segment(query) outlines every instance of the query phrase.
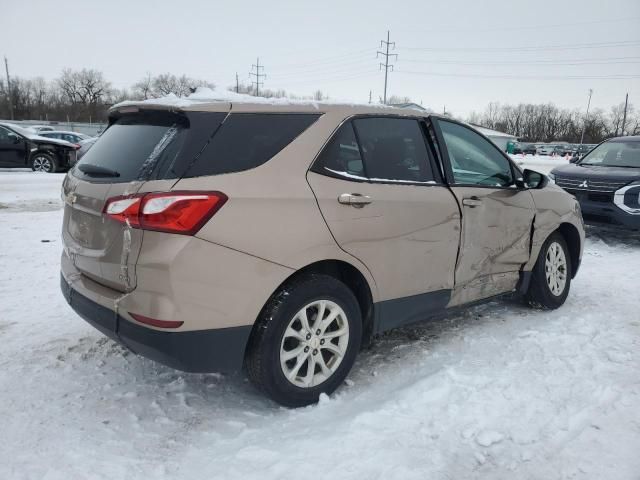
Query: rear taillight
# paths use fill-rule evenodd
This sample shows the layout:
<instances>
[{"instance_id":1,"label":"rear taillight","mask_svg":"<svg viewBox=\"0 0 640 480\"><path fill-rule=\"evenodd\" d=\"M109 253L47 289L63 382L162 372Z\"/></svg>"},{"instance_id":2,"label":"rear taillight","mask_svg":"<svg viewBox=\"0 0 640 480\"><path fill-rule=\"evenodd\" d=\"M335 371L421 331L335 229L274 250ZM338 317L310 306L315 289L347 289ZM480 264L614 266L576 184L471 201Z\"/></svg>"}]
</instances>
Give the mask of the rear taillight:
<instances>
[{"instance_id":1,"label":"rear taillight","mask_svg":"<svg viewBox=\"0 0 640 480\"><path fill-rule=\"evenodd\" d=\"M185 191L181 192L150 193L127 196L115 197L108 200L103 211L109 217L119 222L127 224L134 228L188 235L194 235L224 204L227 200L227 196L220 192L200 192Z\"/></svg>"}]
</instances>

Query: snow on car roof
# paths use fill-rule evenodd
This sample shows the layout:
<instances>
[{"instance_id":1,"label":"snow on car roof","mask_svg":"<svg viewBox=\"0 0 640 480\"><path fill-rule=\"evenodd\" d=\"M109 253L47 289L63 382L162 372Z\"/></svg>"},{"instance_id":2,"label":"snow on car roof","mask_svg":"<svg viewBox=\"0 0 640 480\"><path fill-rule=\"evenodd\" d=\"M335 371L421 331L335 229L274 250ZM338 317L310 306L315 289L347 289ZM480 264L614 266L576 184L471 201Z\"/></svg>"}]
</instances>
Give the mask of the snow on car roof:
<instances>
[{"instance_id":1,"label":"snow on car roof","mask_svg":"<svg viewBox=\"0 0 640 480\"><path fill-rule=\"evenodd\" d=\"M326 100L320 101L283 98L268 98L252 96L247 94L241 94L226 90L220 90L203 87L198 87L195 92L187 97L177 97L174 93L163 97L137 101L125 101L112 106L112 111L131 106L155 106L167 108L174 108L188 110L197 110L199 106L214 104L243 104L285 106L307 107L311 109L319 110L329 107L355 107L398 110L397 107L379 104L373 104L359 103L346 100ZM412 109L399 109L405 112Z\"/></svg>"}]
</instances>

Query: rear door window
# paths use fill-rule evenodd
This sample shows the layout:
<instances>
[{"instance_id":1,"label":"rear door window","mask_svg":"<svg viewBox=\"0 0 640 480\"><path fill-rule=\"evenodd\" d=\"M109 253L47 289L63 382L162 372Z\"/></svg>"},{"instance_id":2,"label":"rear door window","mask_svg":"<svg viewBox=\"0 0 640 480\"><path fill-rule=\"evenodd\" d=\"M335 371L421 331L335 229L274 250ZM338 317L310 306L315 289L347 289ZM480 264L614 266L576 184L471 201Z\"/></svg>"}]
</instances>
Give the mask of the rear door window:
<instances>
[{"instance_id":1,"label":"rear door window","mask_svg":"<svg viewBox=\"0 0 640 480\"><path fill-rule=\"evenodd\" d=\"M354 130L351 122L347 122L341 126L329 141L321 153L311 169L316 173L330 176L354 178L363 180L367 179L364 171L364 167Z\"/></svg>"},{"instance_id":2,"label":"rear door window","mask_svg":"<svg viewBox=\"0 0 640 480\"><path fill-rule=\"evenodd\" d=\"M386 181L406 183L434 183L434 177L429 162L425 140L421 127L416 119L384 117L360 118L353 121L364 159L367 176L373 181Z\"/></svg>"},{"instance_id":3,"label":"rear door window","mask_svg":"<svg viewBox=\"0 0 640 480\"><path fill-rule=\"evenodd\" d=\"M238 113L228 116L198 159L186 173L184 177L194 177L221 174L248 170L259 166L265 163L277 154L303 132L319 118L320 114Z\"/></svg>"}]
</instances>

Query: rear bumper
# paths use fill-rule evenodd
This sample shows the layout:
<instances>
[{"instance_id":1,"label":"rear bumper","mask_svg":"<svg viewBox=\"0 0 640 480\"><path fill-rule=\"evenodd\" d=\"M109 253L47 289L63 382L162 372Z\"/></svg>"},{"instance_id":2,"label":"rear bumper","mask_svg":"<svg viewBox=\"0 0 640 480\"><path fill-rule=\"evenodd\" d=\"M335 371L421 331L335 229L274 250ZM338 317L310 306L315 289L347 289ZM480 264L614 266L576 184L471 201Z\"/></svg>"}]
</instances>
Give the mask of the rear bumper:
<instances>
[{"instance_id":1,"label":"rear bumper","mask_svg":"<svg viewBox=\"0 0 640 480\"><path fill-rule=\"evenodd\" d=\"M135 353L176 369L188 372L233 372L241 369L246 345L252 328L250 325L226 328L172 332L155 330L138 325L120 316L114 311L86 297L73 288L61 274L61 290L69 305L86 321L102 333L125 346Z\"/></svg>"}]
</instances>

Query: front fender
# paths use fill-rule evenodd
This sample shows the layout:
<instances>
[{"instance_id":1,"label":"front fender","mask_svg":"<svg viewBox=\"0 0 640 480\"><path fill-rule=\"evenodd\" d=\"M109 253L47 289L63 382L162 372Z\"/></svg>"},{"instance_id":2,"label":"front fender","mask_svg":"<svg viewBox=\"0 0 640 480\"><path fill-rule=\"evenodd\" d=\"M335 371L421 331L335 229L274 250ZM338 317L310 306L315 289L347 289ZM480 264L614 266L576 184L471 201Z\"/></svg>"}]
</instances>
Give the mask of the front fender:
<instances>
[{"instance_id":1,"label":"front fender","mask_svg":"<svg viewBox=\"0 0 640 480\"><path fill-rule=\"evenodd\" d=\"M579 204L574 197L555 185L550 185L542 190L531 190L536 209L536 216L534 222L530 258L523 268L524 271L531 271L536 263L542 246L550 234L567 224L573 227L578 233L579 244L577 248L578 254L578 261L574 268L574 273L581 261L585 238L584 224Z\"/></svg>"}]
</instances>

